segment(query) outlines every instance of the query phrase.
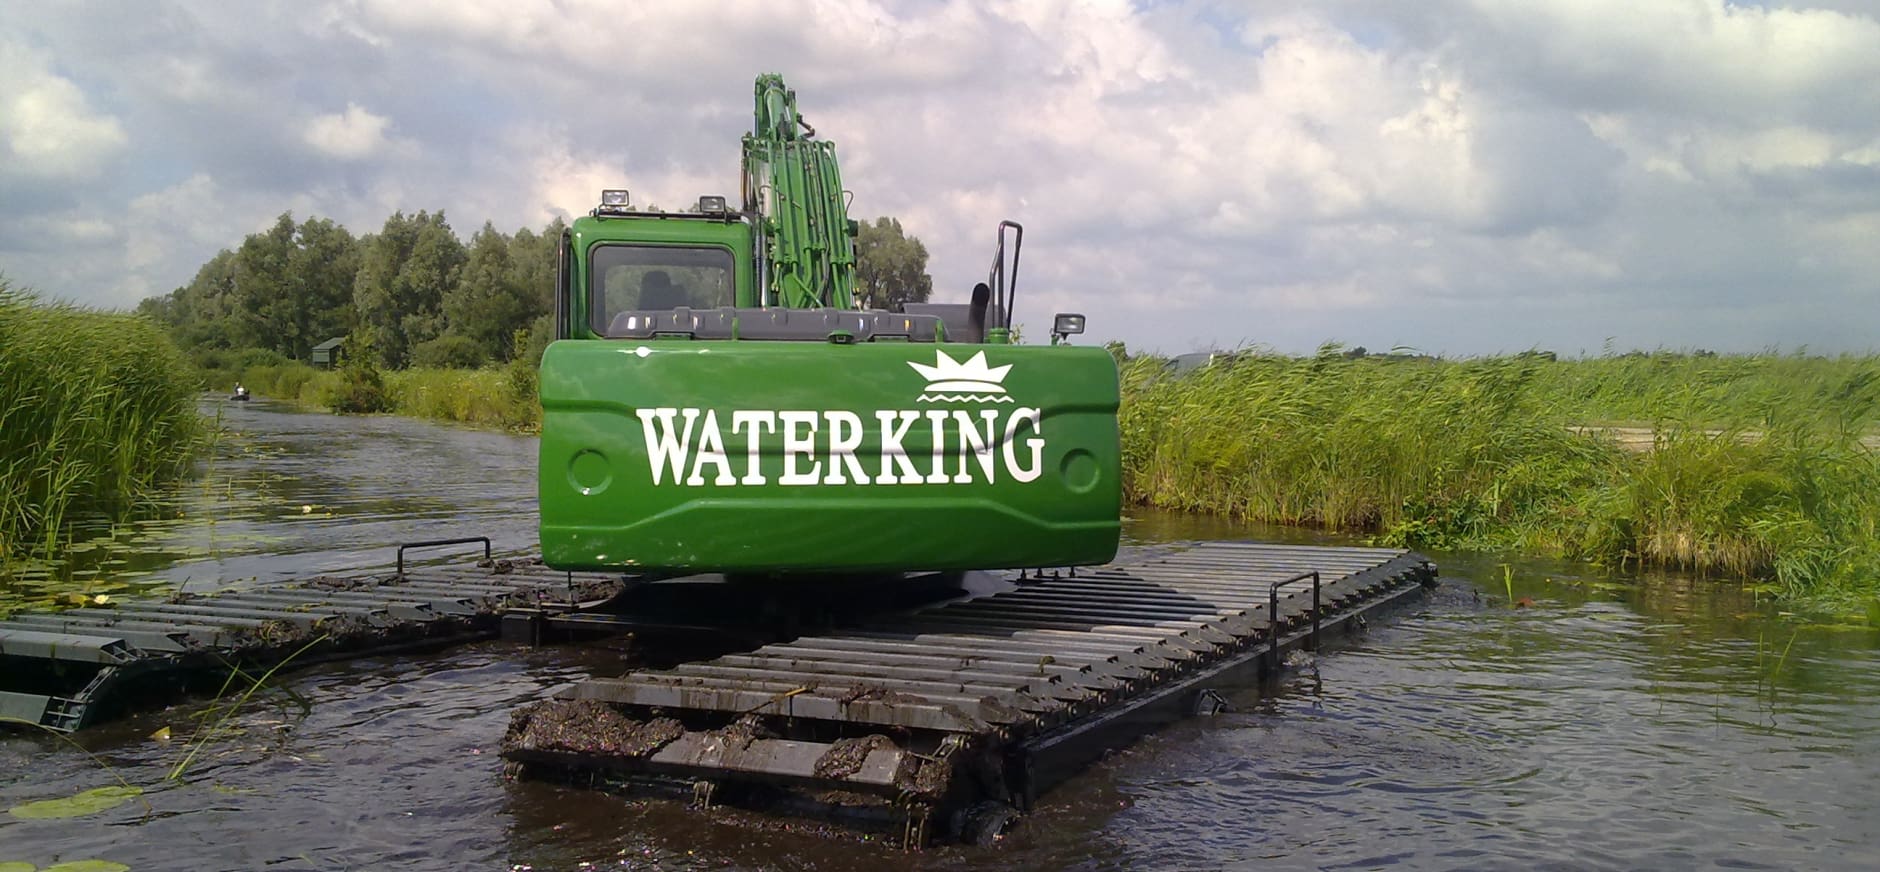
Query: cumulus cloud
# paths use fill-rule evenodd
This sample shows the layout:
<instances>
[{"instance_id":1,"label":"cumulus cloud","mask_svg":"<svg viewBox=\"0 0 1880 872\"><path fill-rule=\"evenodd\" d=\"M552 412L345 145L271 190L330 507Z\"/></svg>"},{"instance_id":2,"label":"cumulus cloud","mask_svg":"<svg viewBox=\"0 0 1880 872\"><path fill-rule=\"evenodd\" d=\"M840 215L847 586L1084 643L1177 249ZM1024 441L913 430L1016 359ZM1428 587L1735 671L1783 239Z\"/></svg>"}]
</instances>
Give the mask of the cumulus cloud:
<instances>
[{"instance_id":1,"label":"cumulus cloud","mask_svg":"<svg viewBox=\"0 0 1880 872\"><path fill-rule=\"evenodd\" d=\"M129 140L117 118L95 111L81 87L52 71L45 54L27 49L0 36L0 68L8 72L0 81L0 143L4 143L7 159L3 173L62 180L97 176L108 161L120 154Z\"/></svg>"},{"instance_id":2,"label":"cumulus cloud","mask_svg":"<svg viewBox=\"0 0 1880 872\"><path fill-rule=\"evenodd\" d=\"M385 134L389 124L389 118L370 112L354 103L349 103L343 113L322 114L311 119L305 126L304 139L306 143L325 155L346 160L355 160L368 157L387 149L389 142Z\"/></svg>"},{"instance_id":3,"label":"cumulus cloud","mask_svg":"<svg viewBox=\"0 0 1880 872\"><path fill-rule=\"evenodd\" d=\"M80 182L0 201L0 258L30 265L22 240L30 220L81 221L123 193L159 195L165 209L216 211L227 217L150 246L127 245L121 263L57 276L70 294L127 303L130 273L156 292L183 282L206 257L287 208L330 216L366 233L394 209L447 209L458 228L531 226L589 209L600 187L629 186L637 201L679 206L704 193L733 193L754 73L784 72L817 130L837 142L858 217L896 214L930 249L938 294L958 297L985 272L1000 218L1027 225L1020 318L1041 325L1058 309L1089 313L1092 337L1176 351L1243 340L1302 350L1326 339L1451 351L1697 344L1737 349L1782 344L1872 346L1880 270L1880 18L1858 3L1764 6L1701 0L1641 5L1612 0L1285 1L1245 8L1204 2L827 0L789 8L759 0L625 5L589 0L325 0L233 18L201 3L173 0L117 29L97 29L80 13L45 4L0 27L0 45L33 43L29 76L0 82L0 101L26 85L59 97L44 130L65 130ZM106 58L81 80L57 75L62 57Z\"/></svg>"}]
</instances>

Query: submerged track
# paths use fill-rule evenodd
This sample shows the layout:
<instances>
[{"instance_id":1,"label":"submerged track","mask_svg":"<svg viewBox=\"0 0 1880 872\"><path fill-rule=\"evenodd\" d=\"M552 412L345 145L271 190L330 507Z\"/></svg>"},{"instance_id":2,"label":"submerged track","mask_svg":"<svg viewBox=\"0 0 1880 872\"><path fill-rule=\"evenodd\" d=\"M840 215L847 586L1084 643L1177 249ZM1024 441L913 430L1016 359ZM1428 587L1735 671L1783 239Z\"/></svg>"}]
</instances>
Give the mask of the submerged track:
<instances>
[{"instance_id":1,"label":"submerged track","mask_svg":"<svg viewBox=\"0 0 1880 872\"><path fill-rule=\"evenodd\" d=\"M257 677L267 670L495 637L502 613L521 607L565 611L613 597L624 585L620 576L560 573L527 559L492 559L487 557L475 566L424 566L404 571L402 551L397 572L374 575L323 577L216 593L116 599L103 604L57 612L24 612L0 621L0 715L62 732L83 729L137 705L162 703L193 690L213 690L234 671Z\"/></svg>"},{"instance_id":2,"label":"submerged track","mask_svg":"<svg viewBox=\"0 0 1880 872\"><path fill-rule=\"evenodd\" d=\"M1387 549L1209 543L1098 569L1010 579L1001 591L869 620L862 628L812 635L668 669L591 679L516 713L502 751L516 775L572 778L580 784L675 789L705 806L720 802L790 810L897 831L911 847L945 836L977 841L996 832L1042 793L1103 753L1168 720L1223 704L1215 687L1276 669L1280 655L1436 582L1435 566L1419 554Z\"/></svg>"}]
</instances>

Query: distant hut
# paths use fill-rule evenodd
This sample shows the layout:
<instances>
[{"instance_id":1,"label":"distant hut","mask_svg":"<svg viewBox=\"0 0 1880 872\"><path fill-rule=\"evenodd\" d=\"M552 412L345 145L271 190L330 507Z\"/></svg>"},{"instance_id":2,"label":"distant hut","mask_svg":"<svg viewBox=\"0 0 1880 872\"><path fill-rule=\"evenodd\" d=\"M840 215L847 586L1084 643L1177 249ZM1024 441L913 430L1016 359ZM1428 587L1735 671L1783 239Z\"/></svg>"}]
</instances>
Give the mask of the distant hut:
<instances>
[{"instance_id":1,"label":"distant hut","mask_svg":"<svg viewBox=\"0 0 1880 872\"><path fill-rule=\"evenodd\" d=\"M336 337L314 346L311 352L311 365L322 368L332 368L341 362L344 337Z\"/></svg>"}]
</instances>

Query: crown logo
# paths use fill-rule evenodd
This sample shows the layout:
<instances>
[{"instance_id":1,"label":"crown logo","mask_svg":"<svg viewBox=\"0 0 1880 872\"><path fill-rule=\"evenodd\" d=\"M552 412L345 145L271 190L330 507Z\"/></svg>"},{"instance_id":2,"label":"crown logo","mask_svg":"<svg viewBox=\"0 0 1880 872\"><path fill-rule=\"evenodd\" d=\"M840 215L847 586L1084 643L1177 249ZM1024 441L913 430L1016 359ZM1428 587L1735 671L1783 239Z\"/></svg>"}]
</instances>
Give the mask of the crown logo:
<instances>
[{"instance_id":1,"label":"crown logo","mask_svg":"<svg viewBox=\"0 0 1880 872\"><path fill-rule=\"evenodd\" d=\"M918 399L927 402L949 401L1012 402L1011 398L1006 396L1002 381L1011 368L1010 364L994 367L988 367L984 351L977 352L963 364L953 359L942 350L936 350L936 365L929 366L911 361L907 364L929 381L925 392Z\"/></svg>"}]
</instances>

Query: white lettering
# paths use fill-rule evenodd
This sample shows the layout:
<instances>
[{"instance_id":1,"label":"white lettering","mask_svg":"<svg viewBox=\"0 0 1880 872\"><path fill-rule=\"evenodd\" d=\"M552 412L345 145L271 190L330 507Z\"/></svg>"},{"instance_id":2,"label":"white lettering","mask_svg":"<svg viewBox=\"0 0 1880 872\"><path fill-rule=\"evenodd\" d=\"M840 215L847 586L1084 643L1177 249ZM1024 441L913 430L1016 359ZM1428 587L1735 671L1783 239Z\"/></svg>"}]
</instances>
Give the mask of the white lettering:
<instances>
[{"instance_id":1,"label":"white lettering","mask_svg":"<svg viewBox=\"0 0 1880 872\"><path fill-rule=\"evenodd\" d=\"M675 483L679 482L684 474L684 464L689 453L692 428L700 410L689 408L683 410L684 430L675 442L674 435L674 416L682 411L672 408L642 409L636 411L642 422L653 485L661 484L664 470L670 468ZM655 432L655 417L659 423L658 433Z\"/></svg>"},{"instance_id":2,"label":"white lettering","mask_svg":"<svg viewBox=\"0 0 1880 872\"><path fill-rule=\"evenodd\" d=\"M876 484L895 484L899 483L918 484L922 480L918 469L907 455L902 442L911 426L919 417L919 413L914 411L879 410L875 413L882 426L882 450L880 472L876 479ZM895 473L897 466L900 470L900 476ZM898 428L893 425L898 420L900 424Z\"/></svg>"},{"instance_id":3,"label":"white lettering","mask_svg":"<svg viewBox=\"0 0 1880 872\"><path fill-rule=\"evenodd\" d=\"M1022 407L1015 410L1006 423L1003 445L1003 457L1007 471L1017 482L1032 482L1042 474L1042 449L1044 441L1041 437L1041 413L1039 409ZM1015 455L1017 428L1023 422L1029 422L1033 433L1037 435L1027 439L1025 443L1030 450L1030 466L1021 468Z\"/></svg>"},{"instance_id":4,"label":"white lettering","mask_svg":"<svg viewBox=\"0 0 1880 872\"><path fill-rule=\"evenodd\" d=\"M784 470L779 479L779 485L815 485L820 477L821 461L816 459L816 439L818 413L810 411L782 411L777 414L782 424L784 455ZM797 461L799 456L811 458L812 463L808 473L798 473Z\"/></svg>"},{"instance_id":5,"label":"white lettering","mask_svg":"<svg viewBox=\"0 0 1880 872\"><path fill-rule=\"evenodd\" d=\"M763 485L768 481L761 471L761 456L758 438L760 425L765 432L776 432L776 414L770 411L734 411L732 415L733 424L732 431L735 436L742 426L748 434L747 441L747 470L740 482L745 485Z\"/></svg>"},{"instance_id":6,"label":"white lettering","mask_svg":"<svg viewBox=\"0 0 1880 872\"><path fill-rule=\"evenodd\" d=\"M694 459L691 473L685 482L689 486L696 487L704 485L703 467L709 464L715 466L718 471L712 483L721 487L736 485L737 480L731 471L725 450L724 443L714 410L707 410L700 433L697 453Z\"/></svg>"},{"instance_id":7,"label":"white lettering","mask_svg":"<svg viewBox=\"0 0 1880 872\"><path fill-rule=\"evenodd\" d=\"M871 425L859 413L841 410L807 411L729 411L731 440L743 436L746 462L742 476L735 472L718 411L693 408L638 408L653 485L663 485L669 473L674 484L695 487L763 486L770 482L763 469L766 456L783 455L777 483L788 486L870 484L902 485L995 483L1001 474L1018 483L1037 481L1045 471L1041 408L1022 407L1005 412L998 409L877 410ZM931 440L927 467L917 463L908 451L907 441L915 423L925 417ZM862 447L879 438L879 473L871 478Z\"/></svg>"},{"instance_id":8,"label":"white lettering","mask_svg":"<svg viewBox=\"0 0 1880 872\"><path fill-rule=\"evenodd\" d=\"M830 442L830 462L825 484L836 485L848 484L848 479L844 474L845 468L856 484L869 485L869 479L856 455L863 438L862 422L855 413L844 411L825 411L825 416Z\"/></svg>"},{"instance_id":9,"label":"white lettering","mask_svg":"<svg viewBox=\"0 0 1880 872\"><path fill-rule=\"evenodd\" d=\"M932 467L925 479L928 484L946 484L949 479L944 469L945 457L945 423L948 419L948 413L943 410L929 410L925 413L929 421L932 441L931 450Z\"/></svg>"},{"instance_id":10,"label":"white lettering","mask_svg":"<svg viewBox=\"0 0 1880 872\"><path fill-rule=\"evenodd\" d=\"M991 484L995 479L994 472L996 461L993 451L997 429L997 410L986 409L979 412L985 427L983 434L973 422L969 413L963 410L956 410L952 414L961 435L958 456L958 468L952 479L953 484L971 484L974 480L967 470L967 457L969 448L975 457L986 481Z\"/></svg>"}]
</instances>

